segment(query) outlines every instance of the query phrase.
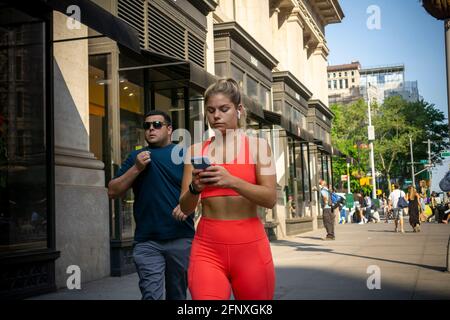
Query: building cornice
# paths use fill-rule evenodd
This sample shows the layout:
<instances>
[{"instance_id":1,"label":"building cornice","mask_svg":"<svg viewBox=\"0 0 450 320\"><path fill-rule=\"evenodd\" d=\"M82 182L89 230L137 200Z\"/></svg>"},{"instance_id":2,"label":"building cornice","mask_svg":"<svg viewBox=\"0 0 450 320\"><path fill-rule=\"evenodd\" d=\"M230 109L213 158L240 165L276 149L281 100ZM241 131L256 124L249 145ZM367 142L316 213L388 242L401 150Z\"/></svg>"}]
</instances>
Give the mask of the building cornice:
<instances>
[{"instance_id":1,"label":"building cornice","mask_svg":"<svg viewBox=\"0 0 450 320\"><path fill-rule=\"evenodd\" d=\"M341 7L338 0L317 0L313 1L310 1L311 5L323 23L324 28L327 24L340 23L345 16Z\"/></svg>"},{"instance_id":2,"label":"building cornice","mask_svg":"<svg viewBox=\"0 0 450 320\"><path fill-rule=\"evenodd\" d=\"M214 24L214 37L216 38L225 36L231 38L246 49L266 66L270 69L274 68L278 65L279 61L272 55L257 41L249 34L235 21L230 21L232 22L227 22Z\"/></svg>"},{"instance_id":3,"label":"building cornice","mask_svg":"<svg viewBox=\"0 0 450 320\"><path fill-rule=\"evenodd\" d=\"M270 10L273 10L282 8L286 9L291 10L295 7L296 7L296 1L294 0L269 0L269 6Z\"/></svg>"},{"instance_id":4,"label":"building cornice","mask_svg":"<svg viewBox=\"0 0 450 320\"><path fill-rule=\"evenodd\" d=\"M333 113L321 100L316 99L314 100L309 100L308 103L309 107L314 108L318 110L325 115L328 119L332 120L335 116Z\"/></svg>"},{"instance_id":5,"label":"building cornice","mask_svg":"<svg viewBox=\"0 0 450 320\"><path fill-rule=\"evenodd\" d=\"M312 42L318 43L323 42L325 41L325 37L321 29L317 24L313 17L304 3L303 0L299 0L298 2L299 14L304 22L306 28L305 29L306 36L307 40L307 42L311 43ZM311 48L310 44L309 47Z\"/></svg>"},{"instance_id":6,"label":"building cornice","mask_svg":"<svg viewBox=\"0 0 450 320\"><path fill-rule=\"evenodd\" d=\"M210 12L215 11L216 7L218 6L218 2L215 0L188 0L191 4L204 14L205 16L209 14Z\"/></svg>"},{"instance_id":7,"label":"building cornice","mask_svg":"<svg viewBox=\"0 0 450 320\"><path fill-rule=\"evenodd\" d=\"M282 81L284 82L288 85L294 90L301 95L304 99L308 100L313 96L312 92L308 90L306 86L299 81L293 74L288 71L282 71L280 72L272 72L273 80L273 82L277 82Z\"/></svg>"}]
</instances>

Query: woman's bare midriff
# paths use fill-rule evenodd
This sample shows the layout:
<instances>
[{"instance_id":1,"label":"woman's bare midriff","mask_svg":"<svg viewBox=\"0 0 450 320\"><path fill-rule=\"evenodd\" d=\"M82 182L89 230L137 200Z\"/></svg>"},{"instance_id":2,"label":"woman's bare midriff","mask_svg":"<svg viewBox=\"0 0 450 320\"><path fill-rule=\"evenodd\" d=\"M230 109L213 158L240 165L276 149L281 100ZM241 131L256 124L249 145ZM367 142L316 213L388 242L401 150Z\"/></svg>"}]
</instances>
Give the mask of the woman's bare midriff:
<instances>
[{"instance_id":1,"label":"woman's bare midriff","mask_svg":"<svg viewBox=\"0 0 450 320\"><path fill-rule=\"evenodd\" d=\"M228 220L237 220L250 218L257 217L257 206L241 196L222 196L220 197L210 197L202 200L202 216L213 219Z\"/></svg>"}]
</instances>

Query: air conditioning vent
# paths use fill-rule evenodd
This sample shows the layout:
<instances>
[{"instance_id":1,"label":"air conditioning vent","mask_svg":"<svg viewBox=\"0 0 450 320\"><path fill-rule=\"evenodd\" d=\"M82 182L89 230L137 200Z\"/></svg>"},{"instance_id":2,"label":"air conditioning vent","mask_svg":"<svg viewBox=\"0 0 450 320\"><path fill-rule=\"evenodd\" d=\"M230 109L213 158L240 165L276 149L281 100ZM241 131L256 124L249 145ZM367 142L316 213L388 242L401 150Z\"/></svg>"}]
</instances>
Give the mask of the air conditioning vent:
<instances>
[{"instance_id":1,"label":"air conditioning vent","mask_svg":"<svg viewBox=\"0 0 450 320\"><path fill-rule=\"evenodd\" d=\"M126 22L131 26L138 31L139 35L140 45L143 49L145 46L145 30L144 25L145 27L144 16L144 0L118 0L118 16Z\"/></svg>"},{"instance_id":2,"label":"air conditioning vent","mask_svg":"<svg viewBox=\"0 0 450 320\"><path fill-rule=\"evenodd\" d=\"M191 33L188 33L188 60L189 60L204 68L205 61L205 42L195 36Z\"/></svg>"},{"instance_id":3,"label":"air conditioning vent","mask_svg":"<svg viewBox=\"0 0 450 320\"><path fill-rule=\"evenodd\" d=\"M154 7L150 5L149 10L148 29L149 27L149 49L157 52L174 56L184 60L185 58L185 30L183 28L173 21L163 13Z\"/></svg>"}]
</instances>

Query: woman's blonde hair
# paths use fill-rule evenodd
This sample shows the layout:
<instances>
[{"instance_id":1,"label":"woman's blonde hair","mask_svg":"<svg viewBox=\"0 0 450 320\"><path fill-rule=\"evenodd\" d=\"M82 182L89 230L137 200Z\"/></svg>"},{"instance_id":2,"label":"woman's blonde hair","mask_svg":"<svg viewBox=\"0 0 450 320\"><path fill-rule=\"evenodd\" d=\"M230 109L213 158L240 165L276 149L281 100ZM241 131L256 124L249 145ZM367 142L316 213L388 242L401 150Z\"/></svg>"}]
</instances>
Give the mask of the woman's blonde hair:
<instances>
[{"instance_id":1,"label":"woman's blonde hair","mask_svg":"<svg viewBox=\"0 0 450 320\"><path fill-rule=\"evenodd\" d=\"M240 103L242 106L240 113L240 119L238 119L238 128L245 129L246 123L246 111L244 106L242 105L241 92L240 88L238 84L234 79L230 78L224 78L217 81L217 82L209 86L205 92L204 97L204 104L206 109L208 100L213 96L217 94L222 94L230 99L230 100L234 105L237 110Z\"/></svg>"}]
</instances>

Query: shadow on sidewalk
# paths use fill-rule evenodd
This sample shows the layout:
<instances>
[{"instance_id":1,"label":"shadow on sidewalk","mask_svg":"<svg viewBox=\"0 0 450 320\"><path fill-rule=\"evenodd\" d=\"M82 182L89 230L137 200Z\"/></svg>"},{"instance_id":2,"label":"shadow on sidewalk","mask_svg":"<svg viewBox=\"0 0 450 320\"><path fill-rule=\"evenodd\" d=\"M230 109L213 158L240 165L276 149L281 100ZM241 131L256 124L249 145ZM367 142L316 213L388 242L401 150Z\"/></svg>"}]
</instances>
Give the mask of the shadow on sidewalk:
<instances>
[{"instance_id":1,"label":"shadow on sidewalk","mask_svg":"<svg viewBox=\"0 0 450 320\"><path fill-rule=\"evenodd\" d=\"M305 252L332 253L330 254L359 258L374 260L385 262L411 266L418 267L431 270L445 272L447 268L444 266L432 266L428 265L405 262L404 261L392 260L377 257L365 256L360 255L338 252L334 251L334 249L328 248L324 248L323 246L315 244L307 244L294 242L283 240L273 241L274 246L278 243L283 246L295 247L296 251Z\"/></svg>"},{"instance_id":2,"label":"shadow on sidewalk","mask_svg":"<svg viewBox=\"0 0 450 320\"><path fill-rule=\"evenodd\" d=\"M418 299L423 300L450 299L450 292L447 290L433 290L429 288L417 288L412 284L415 280L399 282L392 278L381 277L381 286L379 290L370 290L367 285L369 274L362 272L356 272L352 274L346 273L341 273L337 271L312 268L308 267L284 267L276 267L276 286L274 300L281 300L360 300L407 300Z\"/></svg>"}]
</instances>

